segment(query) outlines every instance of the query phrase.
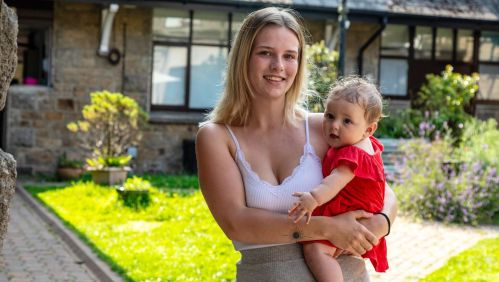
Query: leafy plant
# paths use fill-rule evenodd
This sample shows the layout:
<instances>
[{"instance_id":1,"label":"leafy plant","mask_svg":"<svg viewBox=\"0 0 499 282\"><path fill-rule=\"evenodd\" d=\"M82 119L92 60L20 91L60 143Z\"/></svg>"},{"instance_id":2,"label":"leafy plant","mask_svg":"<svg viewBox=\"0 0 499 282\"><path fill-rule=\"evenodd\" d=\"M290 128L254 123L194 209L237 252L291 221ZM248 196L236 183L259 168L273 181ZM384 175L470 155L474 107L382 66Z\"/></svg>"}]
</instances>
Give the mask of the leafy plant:
<instances>
[{"instance_id":1,"label":"leafy plant","mask_svg":"<svg viewBox=\"0 0 499 282\"><path fill-rule=\"evenodd\" d=\"M378 124L378 128L375 133L375 136L382 138L426 138L430 140L435 140L450 132L447 120L445 116L441 115L439 111L430 112L428 111L423 111L415 109L405 109L401 110L398 110L384 118Z\"/></svg>"},{"instance_id":2,"label":"leafy plant","mask_svg":"<svg viewBox=\"0 0 499 282\"><path fill-rule=\"evenodd\" d=\"M76 160L67 158L65 151L58 159L57 166L59 168L83 168L83 162L79 160Z\"/></svg>"},{"instance_id":3,"label":"leafy plant","mask_svg":"<svg viewBox=\"0 0 499 282\"><path fill-rule=\"evenodd\" d=\"M337 52L326 47L324 41L322 40L319 42L311 45L307 45L306 49L307 63L307 67L309 74L309 83L308 87L315 93L309 95L307 101L309 110L313 112L321 112L324 110L323 101L327 96L331 85L337 78L337 65L339 56Z\"/></svg>"},{"instance_id":4,"label":"leafy plant","mask_svg":"<svg viewBox=\"0 0 499 282\"><path fill-rule=\"evenodd\" d=\"M141 132L140 127L146 123L147 115L139 106L135 100L120 93L113 93L106 91L98 91L90 94L91 100L90 105L85 105L82 111L83 119L68 124L67 127L71 132L75 133L81 146L92 154L93 163L97 165L118 164L125 159L120 157L125 155L128 148L131 146L137 145L141 138ZM98 159L103 157L103 161Z\"/></svg>"},{"instance_id":5,"label":"leafy plant","mask_svg":"<svg viewBox=\"0 0 499 282\"><path fill-rule=\"evenodd\" d=\"M478 90L478 84L479 76L475 73L471 76L453 72L453 66L447 65L445 69L440 75L430 74L426 76L427 81L421 88L418 93L418 98L414 104L415 107L424 111L434 112L439 111L441 115L447 120L449 126L452 130L453 136L459 139L462 133L462 125L472 117L469 113L470 100L475 96Z\"/></svg>"},{"instance_id":6,"label":"leafy plant","mask_svg":"<svg viewBox=\"0 0 499 282\"><path fill-rule=\"evenodd\" d=\"M119 156L110 156L104 157L100 156L95 159L87 159L86 161L89 166L95 169L101 169L107 167L124 167L128 165L132 158L132 156L128 155L123 155Z\"/></svg>"},{"instance_id":7,"label":"leafy plant","mask_svg":"<svg viewBox=\"0 0 499 282\"><path fill-rule=\"evenodd\" d=\"M153 188L149 181L148 181L136 176L127 179L123 185L117 189L119 197L123 202L125 206L130 207L137 209L146 207L151 203L150 191Z\"/></svg>"},{"instance_id":8,"label":"leafy plant","mask_svg":"<svg viewBox=\"0 0 499 282\"><path fill-rule=\"evenodd\" d=\"M127 179L123 185L123 189L130 191L140 191L149 190L153 187L152 186L150 182L142 178L137 176L133 176L133 177Z\"/></svg>"},{"instance_id":9,"label":"leafy plant","mask_svg":"<svg viewBox=\"0 0 499 282\"><path fill-rule=\"evenodd\" d=\"M394 180L394 189L399 197L402 210L410 214L426 219L473 224L484 222L490 222L499 214L499 188L498 165L495 159L487 160L479 150L469 150L463 155L463 151L471 144L476 144L482 136L468 136L467 141L456 147L453 141L448 137L431 141L419 138L407 141L402 147L405 157L397 166L398 176ZM486 144L495 148L490 151L495 153L498 149L496 139L494 143ZM494 127L489 135L495 137L498 133Z\"/></svg>"}]
</instances>

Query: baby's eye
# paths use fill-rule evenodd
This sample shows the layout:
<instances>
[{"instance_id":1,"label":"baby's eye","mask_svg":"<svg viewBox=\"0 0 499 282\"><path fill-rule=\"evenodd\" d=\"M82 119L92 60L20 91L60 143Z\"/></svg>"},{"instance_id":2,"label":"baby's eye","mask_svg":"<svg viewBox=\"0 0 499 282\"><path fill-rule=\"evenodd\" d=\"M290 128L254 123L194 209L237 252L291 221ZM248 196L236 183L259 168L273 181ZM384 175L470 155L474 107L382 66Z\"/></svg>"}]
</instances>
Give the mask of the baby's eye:
<instances>
[{"instance_id":1,"label":"baby's eye","mask_svg":"<svg viewBox=\"0 0 499 282\"><path fill-rule=\"evenodd\" d=\"M344 123L347 124L347 125L352 123L352 120L350 119L344 119Z\"/></svg>"},{"instance_id":2,"label":"baby's eye","mask_svg":"<svg viewBox=\"0 0 499 282\"><path fill-rule=\"evenodd\" d=\"M325 113L324 115L326 119L330 120L334 120L334 115L330 113Z\"/></svg>"}]
</instances>

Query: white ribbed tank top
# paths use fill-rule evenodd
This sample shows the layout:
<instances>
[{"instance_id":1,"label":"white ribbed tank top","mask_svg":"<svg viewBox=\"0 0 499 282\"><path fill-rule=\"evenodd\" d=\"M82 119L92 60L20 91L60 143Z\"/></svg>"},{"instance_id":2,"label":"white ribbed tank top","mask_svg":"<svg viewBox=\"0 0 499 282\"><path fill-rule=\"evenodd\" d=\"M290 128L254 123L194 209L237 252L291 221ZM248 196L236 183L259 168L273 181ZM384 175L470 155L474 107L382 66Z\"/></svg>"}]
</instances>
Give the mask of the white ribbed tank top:
<instances>
[{"instance_id":1,"label":"white ribbed tank top","mask_svg":"<svg viewBox=\"0 0 499 282\"><path fill-rule=\"evenodd\" d=\"M306 139L303 154L298 165L294 169L291 175L285 178L281 184L277 185L273 185L262 179L253 171L250 165L246 160L243 152L235 135L228 125L226 125L232 139L236 146L236 163L241 173L245 189L246 203L247 207L258 208L286 214L288 210L297 199L291 195L295 192L309 191L319 184L323 178L322 173L321 162L310 142L309 134L308 115L305 119ZM237 241L232 241L236 250L242 250L278 245L280 244L264 245L245 244Z\"/></svg>"}]
</instances>

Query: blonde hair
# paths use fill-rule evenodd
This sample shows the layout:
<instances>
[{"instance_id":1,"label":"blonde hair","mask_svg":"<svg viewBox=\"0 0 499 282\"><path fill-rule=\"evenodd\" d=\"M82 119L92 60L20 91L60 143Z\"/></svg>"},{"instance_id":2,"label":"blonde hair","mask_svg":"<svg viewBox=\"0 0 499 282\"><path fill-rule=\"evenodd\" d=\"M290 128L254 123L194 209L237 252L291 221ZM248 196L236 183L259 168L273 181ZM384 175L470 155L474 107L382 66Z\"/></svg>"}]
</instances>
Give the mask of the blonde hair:
<instances>
[{"instance_id":1,"label":"blonde hair","mask_svg":"<svg viewBox=\"0 0 499 282\"><path fill-rule=\"evenodd\" d=\"M376 86L365 78L354 76L350 76L341 79L334 83L326 100L326 102L342 99L346 100L348 102L360 105L364 110L364 117L368 123L377 122L383 117L383 100L381 95Z\"/></svg>"},{"instance_id":2,"label":"blonde hair","mask_svg":"<svg viewBox=\"0 0 499 282\"><path fill-rule=\"evenodd\" d=\"M299 43L299 56L298 61L299 65L295 79L285 96L285 101L284 116L285 122L294 123L297 116L303 116L304 109L300 106L301 94L306 86L305 40L304 31L299 15L294 11L290 9L269 7L252 12L248 15L243 22L242 26L236 37L231 51L229 57L226 70L225 87L221 97L217 104L207 117L207 122L222 123L235 126L242 126L246 124L250 115L251 109L251 101L252 95L249 78L248 67L254 41L259 32L265 27L269 25L275 25L285 27L292 31L298 39Z\"/></svg>"}]
</instances>

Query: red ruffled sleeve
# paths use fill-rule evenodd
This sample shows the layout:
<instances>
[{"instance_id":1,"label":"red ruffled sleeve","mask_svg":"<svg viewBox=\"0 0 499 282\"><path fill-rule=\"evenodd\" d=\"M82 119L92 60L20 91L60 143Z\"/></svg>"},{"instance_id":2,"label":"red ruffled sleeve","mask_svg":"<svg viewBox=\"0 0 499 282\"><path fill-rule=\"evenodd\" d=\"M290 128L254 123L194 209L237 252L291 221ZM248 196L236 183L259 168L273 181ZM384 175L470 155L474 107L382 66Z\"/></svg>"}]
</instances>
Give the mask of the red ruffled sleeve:
<instances>
[{"instance_id":1,"label":"red ruffled sleeve","mask_svg":"<svg viewBox=\"0 0 499 282\"><path fill-rule=\"evenodd\" d=\"M340 165L346 165L351 169L356 177L378 181L385 181L383 166L381 157L381 153L383 149L383 145L375 138L371 136L370 139L375 153L371 155L356 146L347 146L336 149L331 149L335 152L327 153L332 157L330 165L328 166L331 170L329 172Z\"/></svg>"}]
</instances>

